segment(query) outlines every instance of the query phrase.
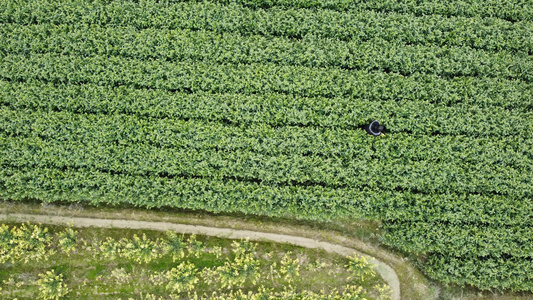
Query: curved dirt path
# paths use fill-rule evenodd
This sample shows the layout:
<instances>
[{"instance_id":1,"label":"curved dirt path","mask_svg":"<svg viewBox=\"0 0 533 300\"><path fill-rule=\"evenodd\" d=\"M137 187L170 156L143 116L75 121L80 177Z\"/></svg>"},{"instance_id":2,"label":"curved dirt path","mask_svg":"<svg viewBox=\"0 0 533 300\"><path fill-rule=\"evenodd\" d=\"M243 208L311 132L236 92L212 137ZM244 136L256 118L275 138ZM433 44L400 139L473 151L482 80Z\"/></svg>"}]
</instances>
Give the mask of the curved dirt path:
<instances>
[{"instance_id":1,"label":"curved dirt path","mask_svg":"<svg viewBox=\"0 0 533 300\"><path fill-rule=\"evenodd\" d=\"M154 222L130 220L102 219L94 218L68 217L48 215L16 214L0 214L0 220L19 222L24 222L28 221L46 224L67 225L73 224L73 227L92 227L140 229L159 230L159 231L172 230L180 233L204 235L236 239L250 238L250 240L266 240L275 242L286 243L309 248L321 248L328 252L346 256L350 256L355 253L368 259L368 262L372 264L376 270L392 289L392 300L400 300L400 283L396 273L390 266L368 255L362 253L354 249L339 245L302 237L253 231L191 225L180 224L164 222Z\"/></svg>"}]
</instances>

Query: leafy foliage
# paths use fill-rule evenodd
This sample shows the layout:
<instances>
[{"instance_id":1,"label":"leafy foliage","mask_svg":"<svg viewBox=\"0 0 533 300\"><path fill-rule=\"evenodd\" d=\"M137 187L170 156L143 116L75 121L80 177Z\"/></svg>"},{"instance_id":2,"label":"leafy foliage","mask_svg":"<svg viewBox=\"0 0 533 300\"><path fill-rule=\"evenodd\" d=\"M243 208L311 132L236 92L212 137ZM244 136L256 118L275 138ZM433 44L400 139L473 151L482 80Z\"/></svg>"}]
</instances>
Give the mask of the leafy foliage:
<instances>
[{"instance_id":1,"label":"leafy foliage","mask_svg":"<svg viewBox=\"0 0 533 300\"><path fill-rule=\"evenodd\" d=\"M58 244L63 241L63 246L57 245L62 249L66 247L67 251L47 251L48 259L56 262L69 255L77 267L83 261L94 263L93 257L99 257L98 266L110 266L108 274L113 286L129 286L139 283L135 280L145 280L149 278L150 284L163 287L162 291L172 299L184 298L186 293L188 299L216 299L220 297L242 299L340 299L390 299L390 290L387 285L369 285L365 288L353 284L368 283L361 280L352 280L351 274L355 271L352 263L335 269L340 274L339 279L342 289L335 288L319 292L299 291L301 279L300 269L301 265L307 271L303 278L307 281L311 279L308 271L316 272L317 267L304 263L291 252L282 252L276 251L263 254L258 250L258 244L251 242L247 239L235 240L225 249L209 250L193 235L184 241L184 237L167 230L165 238L148 239L144 233L141 238L135 234L130 238L122 238L118 241L110 237L92 237L89 242L71 228L56 232L51 243ZM63 279L66 273L70 280L82 286L95 286L95 291L100 287L105 289L100 294L105 293L107 283L102 281L103 274L91 279L84 270L79 278L69 270L65 273L57 272L53 269L39 275L39 280L30 283L10 277L2 282L8 286L14 285L18 289L25 285L36 285L39 289L41 299L60 299L72 290ZM1 236L6 237L6 232L29 231L45 232L47 227L25 224L11 228L2 224ZM361 258L357 263L356 270L371 270L373 267ZM212 252L218 257L210 267L205 265L206 260L213 260ZM155 295L143 293L141 299L158 299ZM13 268L32 262L21 258ZM214 292L198 296L197 290L206 291L205 286ZM162 257L169 255L176 264L170 263ZM126 268L117 268L117 264L123 264L127 259ZM317 259L315 264L324 268L324 263ZM272 282L271 287L265 288L265 281ZM347 262L353 262L354 257L347 257ZM9 287L6 292L13 296L13 292ZM237 291L249 290L245 295ZM94 269L94 265L91 264L87 270ZM37 265L37 269L42 269L44 265ZM185 249L188 255L182 254ZM81 296L79 289L76 295ZM27 251L24 255L31 256ZM178 252L179 258L174 257Z\"/></svg>"},{"instance_id":2,"label":"leafy foliage","mask_svg":"<svg viewBox=\"0 0 533 300\"><path fill-rule=\"evenodd\" d=\"M176 261L181 259L185 257L186 242L183 241L183 236L178 236L176 232L172 231L166 231L166 239L164 239L163 244L163 248L166 253L170 253L171 256L172 254L173 261Z\"/></svg>"},{"instance_id":3,"label":"leafy foliage","mask_svg":"<svg viewBox=\"0 0 533 300\"><path fill-rule=\"evenodd\" d=\"M59 239L58 243L60 248L63 252L68 254L74 251L75 251L77 244L78 241L77 234L72 228L68 228L64 231L59 233L58 235Z\"/></svg>"},{"instance_id":4,"label":"leafy foliage","mask_svg":"<svg viewBox=\"0 0 533 300\"><path fill-rule=\"evenodd\" d=\"M350 259L349 263L345 267L352 272L352 276L359 278L362 282L368 278L376 277L376 273L371 264L369 264L366 257L359 256L354 253L352 257L347 257Z\"/></svg>"},{"instance_id":5,"label":"leafy foliage","mask_svg":"<svg viewBox=\"0 0 533 300\"><path fill-rule=\"evenodd\" d=\"M417 258L427 275L446 283L533 292L531 275L533 210L531 182L533 175L533 68L532 5L526 1L423 1L379 0L364 1L324 0L103 1L1 1L0 6L0 198L18 200L32 198L54 201L119 204L126 203L149 208L169 207L313 219L360 218L381 219L383 226L383 242ZM128 245L131 255L147 261L165 251L173 253L175 261L201 250L200 243L187 244L173 235L166 244L152 244L139 238ZM9 242L16 233L2 228L0 232L1 261L15 260L13 249L42 254L47 240L43 231L19 244ZM389 130L385 138L371 138L359 128L377 118ZM103 255L125 255L122 241L102 242ZM68 234L61 239L66 252L75 238Z\"/></svg>"},{"instance_id":6,"label":"leafy foliage","mask_svg":"<svg viewBox=\"0 0 533 300\"><path fill-rule=\"evenodd\" d=\"M110 27L87 25L69 31L69 25L40 24L28 26L10 24L0 29L1 45L5 52L14 54L25 53L53 53L83 56L106 55L138 59L147 59L213 61L220 63L261 63L266 62L287 65L315 67L338 67L349 70L357 69L392 72L408 76L417 73L436 74L448 78L464 76L496 77L500 78L519 79L529 82L533 80L532 71L533 65L527 55L514 56L508 53L496 53L453 46L442 48L436 45L399 45L396 41L392 42L382 37L363 42L356 40L344 41L328 38L306 38L298 41L285 37L267 37L259 35L245 36L231 32L218 33L210 31L157 29L153 28L134 30L129 27ZM105 46L113 44L113 49Z\"/></svg>"},{"instance_id":7,"label":"leafy foliage","mask_svg":"<svg viewBox=\"0 0 533 300\"><path fill-rule=\"evenodd\" d=\"M47 232L49 231L45 226L44 228L38 225L32 225L28 223L24 223L19 227L14 227L10 229L7 225L2 224L0 228L0 264L11 260L11 264L17 261L23 261L26 263L33 261L48 260L49 256L56 251L51 248L53 236Z\"/></svg>"},{"instance_id":8,"label":"leafy foliage","mask_svg":"<svg viewBox=\"0 0 533 300\"><path fill-rule=\"evenodd\" d=\"M38 276L41 278L36 282L38 283L40 292L39 297L46 300L53 299L57 300L61 298L67 294L70 290L63 281L63 275L52 270Z\"/></svg>"},{"instance_id":9,"label":"leafy foliage","mask_svg":"<svg viewBox=\"0 0 533 300\"><path fill-rule=\"evenodd\" d=\"M176 267L162 273L157 276L151 277L151 280L158 284L166 283L166 289L170 291L179 293L183 291L190 291L194 289L195 285L199 280L197 276L197 270L193 263L186 262L182 262Z\"/></svg>"},{"instance_id":10,"label":"leafy foliage","mask_svg":"<svg viewBox=\"0 0 533 300\"><path fill-rule=\"evenodd\" d=\"M85 24L93 24L107 26L128 26L139 29L153 28L160 29L203 29L218 32L237 32L243 34L259 34L273 36L287 36L293 38L302 38L306 36L317 36L345 40L366 40L377 37L405 44L409 43L465 46L495 51L508 50L526 52L531 51L532 44L530 26L532 11L531 5L523 4L515 7L515 1L508 2L515 14L521 14L524 21L513 22L495 18L485 19L478 15L471 17L439 15L442 4L434 2L426 6L438 12L434 14L426 14L422 12L420 16L414 16L406 9L400 12L358 9L347 11L337 11L326 9L303 9L295 7L274 6L268 9L255 9L241 6L237 3L226 4L209 1L179 1L169 4L157 1L146 1L141 4L130 1L113 1L91 8L83 0L71 1L66 5L53 0L41 0L37 6L30 2L13 4L5 1L0 7L0 19L1 23L36 24L46 24L78 26ZM467 11L464 6L454 7L456 1L452 1L447 7ZM496 16L497 7L489 5L485 8ZM484 6L482 2L475 1L471 8ZM508 1L494 0L500 4ZM354 1L355 6L362 1ZM509 8L502 13L509 13ZM347 3L352 1L337 1Z\"/></svg>"},{"instance_id":11,"label":"leafy foliage","mask_svg":"<svg viewBox=\"0 0 533 300\"><path fill-rule=\"evenodd\" d=\"M283 275L285 280L287 280L290 285L290 282L291 284L292 278L299 277L299 269L300 265L298 259L290 259L289 255L292 253L286 253L282 259L280 263L280 274Z\"/></svg>"},{"instance_id":12,"label":"leafy foliage","mask_svg":"<svg viewBox=\"0 0 533 300\"><path fill-rule=\"evenodd\" d=\"M133 239L128 241L123 241L122 246L122 256L133 260L139 263L143 262L147 263L162 256L164 252L161 246L161 241L154 241L147 239L144 233L141 239L136 235L134 235Z\"/></svg>"}]
</instances>

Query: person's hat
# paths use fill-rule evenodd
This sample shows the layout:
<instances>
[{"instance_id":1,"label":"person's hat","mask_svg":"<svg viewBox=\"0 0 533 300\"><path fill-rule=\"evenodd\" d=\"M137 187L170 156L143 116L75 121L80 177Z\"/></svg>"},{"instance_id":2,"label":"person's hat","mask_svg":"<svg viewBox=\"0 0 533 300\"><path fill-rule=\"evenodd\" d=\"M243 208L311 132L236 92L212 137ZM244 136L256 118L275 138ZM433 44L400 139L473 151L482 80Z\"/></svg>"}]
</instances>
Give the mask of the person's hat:
<instances>
[{"instance_id":1,"label":"person's hat","mask_svg":"<svg viewBox=\"0 0 533 300\"><path fill-rule=\"evenodd\" d=\"M379 121L375 120L368 125L367 130L368 133L374 136L380 136L384 130L385 129L383 125L380 125Z\"/></svg>"}]
</instances>

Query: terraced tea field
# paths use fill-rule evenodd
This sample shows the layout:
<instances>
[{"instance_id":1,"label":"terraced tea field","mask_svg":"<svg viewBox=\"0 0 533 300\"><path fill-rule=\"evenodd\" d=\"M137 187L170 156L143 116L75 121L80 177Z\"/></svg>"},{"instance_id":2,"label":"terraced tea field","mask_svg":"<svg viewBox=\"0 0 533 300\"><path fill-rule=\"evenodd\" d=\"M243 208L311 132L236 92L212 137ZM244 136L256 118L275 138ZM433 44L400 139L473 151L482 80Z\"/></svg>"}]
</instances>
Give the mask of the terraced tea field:
<instances>
[{"instance_id":1,"label":"terraced tea field","mask_svg":"<svg viewBox=\"0 0 533 300\"><path fill-rule=\"evenodd\" d=\"M490 289L533 292L533 2L520 0L460 1L228 0L197 1L71 0L1 1L0 8L0 199L19 201L30 199L94 204L127 204L148 208L166 207L316 220L368 219L381 221L382 243L418 258L417 264L427 276L439 282ZM371 137L362 128L374 119L386 125L385 137Z\"/></svg>"}]
</instances>

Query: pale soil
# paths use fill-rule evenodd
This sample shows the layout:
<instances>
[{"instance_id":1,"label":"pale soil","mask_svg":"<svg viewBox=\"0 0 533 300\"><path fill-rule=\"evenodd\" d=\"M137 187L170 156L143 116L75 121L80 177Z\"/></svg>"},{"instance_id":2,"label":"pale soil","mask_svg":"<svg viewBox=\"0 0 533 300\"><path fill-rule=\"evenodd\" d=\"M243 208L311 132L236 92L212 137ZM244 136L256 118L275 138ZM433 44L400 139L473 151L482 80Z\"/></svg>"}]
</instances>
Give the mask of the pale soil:
<instances>
[{"instance_id":1,"label":"pale soil","mask_svg":"<svg viewBox=\"0 0 533 300\"><path fill-rule=\"evenodd\" d=\"M287 243L308 248L321 248L328 252L338 254L344 256L350 256L356 254L367 258L377 272L393 290L392 300L400 300L400 282L396 273L389 265L374 258L355 249L331 243L309 238L282 234L227 228L212 227L196 225L179 224L166 222L156 222L119 219L86 218L78 217L70 217L53 215L15 214L4 213L0 215L0 220L16 222L24 222L28 221L46 224L67 225L72 225L75 227L94 227L138 229L161 230L159 231L172 230L182 233L204 235L236 239L250 238L250 240L265 240L283 243Z\"/></svg>"}]
</instances>

